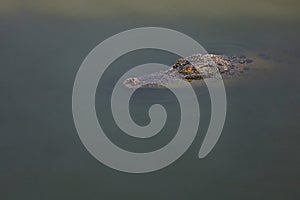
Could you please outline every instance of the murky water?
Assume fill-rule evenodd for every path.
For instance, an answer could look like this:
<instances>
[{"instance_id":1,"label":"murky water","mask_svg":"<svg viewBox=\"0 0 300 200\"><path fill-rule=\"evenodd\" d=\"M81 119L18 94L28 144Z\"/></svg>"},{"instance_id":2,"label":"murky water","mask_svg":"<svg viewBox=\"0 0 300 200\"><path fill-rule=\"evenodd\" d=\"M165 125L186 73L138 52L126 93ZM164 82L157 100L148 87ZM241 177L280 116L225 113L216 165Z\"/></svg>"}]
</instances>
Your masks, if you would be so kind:
<instances>
[{"instance_id":1,"label":"murky water","mask_svg":"<svg viewBox=\"0 0 300 200\"><path fill-rule=\"evenodd\" d=\"M79 20L52 18L25 14L15 17L1 17L0 22L1 87L0 154L0 199L157 199L299 199L300 172L299 143L300 96L299 92L300 32L297 21L282 21L270 20L260 21L248 19L229 21L206 21L195 18L191 20L180 19L152 20L148 18L138 20L130 17L119 19ZM177 161L168 167L154 173L135 175L117 172L101 164L90 155L80 141L73 123L71 104L72 87L76 73L82 61L93 47L108 37L121 31L141 26L162 26L180 31L196 39L211 53L240 54L251 52L255 55L260 55L263 61L259 69L250 71L246 76L226 85L228 108L226 122L221 138L209 156L202 160L197 157L200 146L209 122L210 110L209 96L205 87L196 89L201 109L201 121L198 136L187 152ZM157 102L164 105L170 117L163 131L149 141L143 141L127 137L113 123L107 100L110 96L112 85L117 77L110 77L109 70L99 86L96 98L98 116L105 116L106 121L101 122L110 133L109 137L118 145L128 150L143 152L159 148L171 140L179 122L177 101L171 93L166 90L138 90L132 99L131 106L134 119L139 124L144 125L148 123L147 113L150 105ZM127 70L132 66L149 62L157 62L171 65L177 57L166 52L151 50L133 52L122 57L113 63L110 70Z\"/></svg>"}]
</instances>

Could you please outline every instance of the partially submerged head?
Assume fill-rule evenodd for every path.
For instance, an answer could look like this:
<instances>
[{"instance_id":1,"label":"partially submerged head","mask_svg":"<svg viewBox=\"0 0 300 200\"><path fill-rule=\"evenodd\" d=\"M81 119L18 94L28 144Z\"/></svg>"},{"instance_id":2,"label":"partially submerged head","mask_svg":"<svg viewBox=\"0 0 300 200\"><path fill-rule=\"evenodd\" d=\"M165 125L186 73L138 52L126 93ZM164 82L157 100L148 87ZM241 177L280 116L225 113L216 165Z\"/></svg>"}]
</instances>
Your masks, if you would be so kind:
<instances>
[{"instance_id":1,"label":"partially submerged head","mask_svg":"<svg viewBox=\"0 0 300 200\"><path fill-rule=\"evenodd\" d=\"M170 86L181 87L181 85L185 85L186 82L191 82L194 80L207 79L222 80L222 78L230 78L245 74L244 73L244 70L248 70L250 66L253 67L252 60L243 56L232 56L209 54L195 54L185 58L179 58L172 67L166 70L140 76L132 78L129 78L124 81L124 85L130 88L149 87L153 87L155 88L163 86L166 87Z\"/></svg>"}]
</instances>

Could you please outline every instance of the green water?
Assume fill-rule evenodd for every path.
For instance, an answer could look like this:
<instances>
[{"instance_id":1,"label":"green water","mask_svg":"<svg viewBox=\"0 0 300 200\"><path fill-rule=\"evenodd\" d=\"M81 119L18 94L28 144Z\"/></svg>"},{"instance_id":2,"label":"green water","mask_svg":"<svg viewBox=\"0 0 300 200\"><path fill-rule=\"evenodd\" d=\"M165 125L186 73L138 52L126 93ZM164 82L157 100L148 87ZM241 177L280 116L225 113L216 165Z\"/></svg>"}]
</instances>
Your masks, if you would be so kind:
<instances>
[{"instance_id":1,"label":"green water","mask_svg":"<svg viewBox=\"0 0 300 200\"><path fill-rule=\"evenodd\" d=\"M207 20L200 17L191 17L162 19L130 16L119 18L67 18L24 13L16 15L3 15L0 19L0 45L1 71L0 76L1 100L0 131L0 199L7 199L180 199L299 199L300 171L299 121L300 117L299 71L300 35L299 19L282 20L241 18ZM261 71L250 71L248 78L226 87L228 105L226 122L221 138L209 156L202 160L196 158L209 121L210 111L209 96L205 88L196 88L201 108L201 121L198 136L187 152L178 160L168 167L153 173L135 175L118 172L103 165L90 155L80 141L73 122L71 106L72 88L76 73L82 61L92 48L109 36L128 29L143 26L160 26L180 31L194 38L211 53L237 54L249 51L265 54L265 60L270 64L261 67ZM103 124L110 133L110 138L117 144L130 150L145 151L161 147L171 139L178 124L178 103L168 91L140 90L133 97L131 106L134 118L138 124L144 125L150 122L146 115L148 106L154 103L161 103L166 106L170 119L161 133L147 142L126 137L120 131L113 122L107 103L115 77L110 77L108 72L97 90L96 105L98 115L107 117ZM134 52L124 56L112 64L111 70L117 70L120 65L124 71L135 65L154 61L171 65L177 57L162 51L147 50Z\"/></svg>"}]
</instances>

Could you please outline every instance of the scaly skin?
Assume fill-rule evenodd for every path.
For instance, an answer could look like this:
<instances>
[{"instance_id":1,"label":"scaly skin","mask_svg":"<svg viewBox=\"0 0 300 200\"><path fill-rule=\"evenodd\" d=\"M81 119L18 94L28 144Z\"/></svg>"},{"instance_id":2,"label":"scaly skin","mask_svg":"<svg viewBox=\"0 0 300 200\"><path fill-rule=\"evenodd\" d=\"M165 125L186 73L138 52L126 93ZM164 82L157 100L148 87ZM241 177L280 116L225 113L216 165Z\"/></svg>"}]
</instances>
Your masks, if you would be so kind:
<instances>
[{"instance_id":1,"label":"scaly skin","mask_svg":"<svg viewBox=\"0 0 300 200\"><path fill-rule=\"evenodd\" d=\"M130 88L147 87L161 87L161 85L169 86L173 87L180 87L180 85L175 86L179 79L180 80L185 80L191 82L195 80L199 80L209 78L220 79L220 73L224 79L225 78L233 77L240 73L244 73L244 70L248 70L247 65L252 65L250 64L254 61L244 56L230 56L211 54L195 54L188 57L178 59L174 65L167 70L154 73L138 77L129 78L124 81L124 85Z\"/></svg>"}]
</instances>

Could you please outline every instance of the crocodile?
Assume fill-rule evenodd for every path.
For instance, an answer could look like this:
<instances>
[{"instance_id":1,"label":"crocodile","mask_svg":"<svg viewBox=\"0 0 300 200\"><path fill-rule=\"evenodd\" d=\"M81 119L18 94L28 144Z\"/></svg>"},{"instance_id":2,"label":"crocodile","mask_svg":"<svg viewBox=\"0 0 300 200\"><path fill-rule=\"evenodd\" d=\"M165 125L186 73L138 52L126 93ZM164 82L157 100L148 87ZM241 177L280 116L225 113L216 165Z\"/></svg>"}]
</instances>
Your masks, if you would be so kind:
<instances>
[{"instance_id":1,"label":"crocodile","mask_svg":"<svg viewBox=\"0 0 300 200\"><path fill-rule=\"evenodd\" d=\"M189 82L211 78L218 80L226 78L231 78L239 75L244 73L250 69L249 66L251 66L254 60L247 57L243 55L239 56L232 56L212 54L195 54L184 58L180 58L176 61L174 65L170 66L167 70L157 72L136 77L128 78L122 83L129 88L150 87L157 88L161 86L176 86L176 82L181 82L177 80L184 80Z\"/></svg>"}]
</instances>

